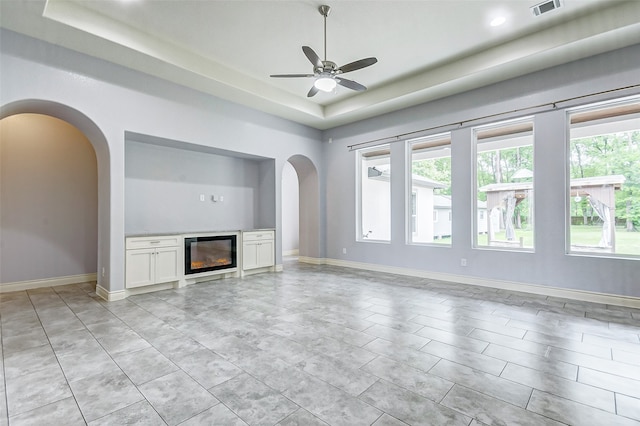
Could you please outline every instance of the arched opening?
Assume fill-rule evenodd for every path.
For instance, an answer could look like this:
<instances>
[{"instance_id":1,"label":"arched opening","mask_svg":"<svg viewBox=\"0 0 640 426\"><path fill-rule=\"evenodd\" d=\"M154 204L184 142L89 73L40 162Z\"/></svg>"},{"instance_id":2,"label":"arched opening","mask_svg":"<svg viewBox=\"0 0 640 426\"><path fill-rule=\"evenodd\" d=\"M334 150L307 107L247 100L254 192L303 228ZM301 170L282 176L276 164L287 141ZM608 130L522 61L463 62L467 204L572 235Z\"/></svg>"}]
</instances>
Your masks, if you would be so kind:
<instances>
[{"instance_id":1,"label":"arched opening","mask_svg":"<svg viewBox=\"0 0 640 426\"><path fill-rule=\"evenodd\" d=\"M2 159L4 179L2 207L3 263L22 255L30 257L9 268L4 268L0 283L15 283L15 286L3 286L2 291L8 291L78 282L87 276L96 276L99 285L108 290L110 260L109 169L108 146L103 133L88 117L73 108L50 101L26 100L11 103L0 107L0 120L3 125L2 137L4 146ZM22 242L16 247L8 247L12 241L21 238ZM29 275L16 270L31 265ZM21 246L33 242L34 251ZM29 141L27 146L17 146L16 142ZM12 249L16 251L9 257L5 251ZM14 182L15 179L31 180L31 182ZM11 199L11 210L6 209Z\"/></svg>"},{"instance_id":2,"label":"arched opening","mask_svg":"<svg viewBox=\"0 0 640 426\"><path fill-rule=\"evenodd\" d=\"M299 190L298 195L299 240L298 247L300 261L314 262L315 259L321 258L320 217L320 201L318 172L315 166L309 158L301 155L294 155L288 159L298 177Z\"/></svg>"}]
</instances>

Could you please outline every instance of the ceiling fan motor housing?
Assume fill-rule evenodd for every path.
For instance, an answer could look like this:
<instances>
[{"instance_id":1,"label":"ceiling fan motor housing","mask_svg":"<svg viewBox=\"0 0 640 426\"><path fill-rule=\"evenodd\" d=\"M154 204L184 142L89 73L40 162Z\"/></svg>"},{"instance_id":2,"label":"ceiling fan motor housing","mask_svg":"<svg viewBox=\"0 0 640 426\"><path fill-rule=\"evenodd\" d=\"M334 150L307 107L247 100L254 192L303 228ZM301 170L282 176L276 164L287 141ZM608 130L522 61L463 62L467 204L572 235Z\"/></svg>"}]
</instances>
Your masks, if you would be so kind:
<instances>
[{"instance_id":1,"label":"ceiling fan motor housing","mask_svg":"<svg viewBox=\"0 0 640 426\"><path fill-rule=\"evenodd\" d=\"M317 74L324 74L328 73L333 75L338 73L336 72L337 68L337 64L331 61L322 61L322 67L315 67L314 69L314 73Z\"/></svg>"}]
</instances>

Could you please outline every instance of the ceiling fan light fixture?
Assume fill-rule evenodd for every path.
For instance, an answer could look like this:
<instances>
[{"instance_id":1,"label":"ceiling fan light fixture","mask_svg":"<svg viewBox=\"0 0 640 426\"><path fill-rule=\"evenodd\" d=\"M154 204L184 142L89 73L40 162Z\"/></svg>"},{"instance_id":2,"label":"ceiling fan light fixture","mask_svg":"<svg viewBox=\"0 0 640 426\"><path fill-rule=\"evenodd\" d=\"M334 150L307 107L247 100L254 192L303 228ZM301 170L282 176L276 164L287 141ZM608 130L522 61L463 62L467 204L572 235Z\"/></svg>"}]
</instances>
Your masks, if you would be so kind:
<instances>
[{"instance_id":1,"label":"ceiling fan light fixture","mask_svg":"<svg viewBox=\"0 0 640 426\"><path fill-rule=\"evenodd\" d=\"M334 91L338 85L360 92L367 90L366 86L354 81L342 77L343 74L365 68L377 63L377 58L373 57L364 58L344 65L339 67L333 62L327 60L326 49L327 42L326 20L331 8L327 5L322 5L318 9L324 20L324 60L322 60L314 50L308 46L302 46L302 51L313 66L313 74L272 74L271 77L280 78L315 78L314 84L307 94L307 97L314 97L320 90L328 93Z\"/></svg>"},{"instance_id":2,"label":"ceiling fan light fixture","mask_svg":"<svg viewBox=\"0 0 640 426\"><path fill-rule=\"evenodd\" d=\"M336 80L334 78L327 76L321 76L315 80L314 85L316 88L322 91L326 92L330 92L334 90L336 88L337 84Z\"/></svg>"}]
</instances>

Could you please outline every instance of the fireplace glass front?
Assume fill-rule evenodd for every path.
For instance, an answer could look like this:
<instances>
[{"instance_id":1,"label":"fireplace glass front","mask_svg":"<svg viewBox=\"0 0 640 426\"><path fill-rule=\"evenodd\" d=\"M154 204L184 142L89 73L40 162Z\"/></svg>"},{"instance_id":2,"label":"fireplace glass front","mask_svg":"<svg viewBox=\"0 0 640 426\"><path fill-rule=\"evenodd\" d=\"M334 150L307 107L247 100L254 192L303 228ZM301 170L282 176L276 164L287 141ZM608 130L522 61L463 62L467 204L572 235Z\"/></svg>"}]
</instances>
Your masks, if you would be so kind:
<instances>
[{"instance_id":1,"label":"fireplace glass front","mask_svg":"<svg viewBox=\"0 0 640 426\"><path fill-rule=\"evenodd\" d=\"M231 268L235 268L237 264L236 235L227 235L225 236L215 236L195 237L185 238L185 275Z\"/></svg>"}]
</instances>

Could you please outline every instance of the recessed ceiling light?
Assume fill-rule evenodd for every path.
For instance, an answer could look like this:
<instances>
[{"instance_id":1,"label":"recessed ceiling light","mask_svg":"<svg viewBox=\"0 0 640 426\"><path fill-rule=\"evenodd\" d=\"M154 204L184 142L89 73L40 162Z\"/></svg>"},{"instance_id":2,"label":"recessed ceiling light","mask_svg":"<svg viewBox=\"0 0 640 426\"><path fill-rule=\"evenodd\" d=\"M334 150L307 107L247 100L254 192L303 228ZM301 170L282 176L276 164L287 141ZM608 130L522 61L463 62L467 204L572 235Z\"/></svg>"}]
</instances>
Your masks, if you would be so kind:
<instances>
[{"instance_id":1,"label":"recessed ceiling light","mask_svg":"<svg viewBox=\"0 0 640 426\"><path fill-rule=\"evenodd\" d=\"M496 27L501 25L505 23L506 22L506 18L503 16L497 16L491 20L490 24L492 27Z\"/></svg>"}]
</instances>

